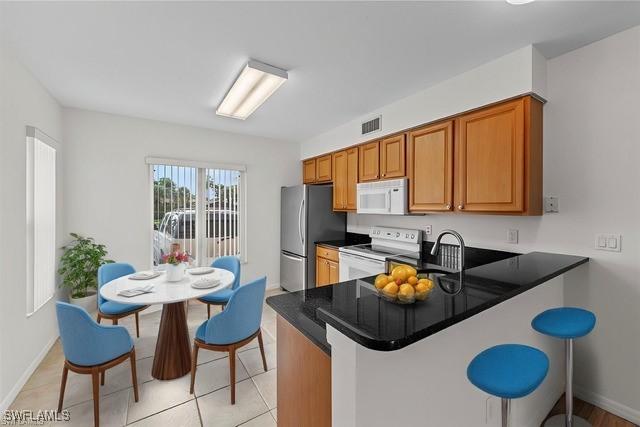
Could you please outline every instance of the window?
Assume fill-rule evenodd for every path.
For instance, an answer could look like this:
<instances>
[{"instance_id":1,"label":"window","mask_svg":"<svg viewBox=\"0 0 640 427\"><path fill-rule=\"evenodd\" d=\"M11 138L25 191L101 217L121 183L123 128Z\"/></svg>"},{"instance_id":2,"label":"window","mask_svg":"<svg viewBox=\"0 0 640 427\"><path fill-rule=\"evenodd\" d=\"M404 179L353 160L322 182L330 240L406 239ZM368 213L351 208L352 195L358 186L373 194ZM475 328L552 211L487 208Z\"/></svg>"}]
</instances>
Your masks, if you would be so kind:
<instances>
[{"instance_id":1,"label":"window","mask_svg":"<svg viewBox=\"0 0 640 427\"><path fill-rule=\"evenodd\" d=\"M55 295L56 237L56 159L57 143L45 134L33 127L27 127L26 147L27 159L26 176L27 204L26 208L27 218L27 315L33 314Z\"/></svg>"},{"instance_id":2,"label":"window","mask_svg":"<svg viewBox=\"0 0 640 427\"><path fill-rule=\"evenodd\" d=\"M150 166L151 183L153 196L153 265L159 265L163 256L177 248L190 254L196 265L210 265L213 260L221 256L237 256L246 263L245 242L245 191L246 171L244 166L236 165L220 165L167 159L147 158L147 162Z\"/></svg>"}]
</instances>

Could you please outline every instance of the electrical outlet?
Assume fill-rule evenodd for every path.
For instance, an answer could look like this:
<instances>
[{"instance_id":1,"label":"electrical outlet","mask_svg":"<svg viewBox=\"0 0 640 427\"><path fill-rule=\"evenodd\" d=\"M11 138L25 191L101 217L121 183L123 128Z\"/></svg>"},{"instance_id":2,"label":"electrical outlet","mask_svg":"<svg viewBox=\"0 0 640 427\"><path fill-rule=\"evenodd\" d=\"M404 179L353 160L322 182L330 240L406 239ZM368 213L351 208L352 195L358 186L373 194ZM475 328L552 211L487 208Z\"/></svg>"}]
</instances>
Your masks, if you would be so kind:
<instances>
[{"instance_id":1,"label":"electrical outlet","mask_svg":"<svg viewBox=\"0 0 640 427\"><path fill-rule=\"evenodd\" d=\"M557 197L556 197L549 196L544 198L544 212L547 213L555 213L559 212L558 199Z\"/></svg>"},{"instance_id":2,"label":"electrical outlet","mask_svg":"<svg viewBox=\"0 0 640 427\"><path fill-rule=\"evenodd\" d=\"M620 234L601 233L595 235L595 248L598 250L610 251L617 252L621 252L621 245L622 235Z\"/></svg>"},{"instance_id":3,"label":"electrical outlet","mask_svg":"<svg viewBox=\"0 0 640 427\"><path fill-rule=\"evenodd\" d=\"M427 235L431 235L432 233L432 226L430 225L426 225L425 228L425 234Z\"/></svg>"},{"instance_id":4,"label":"electrical outlet","mask_svg":"<svg viewBox=\"0 0 640 427\"><path fill-rule=\"evenodd\" d=\"M508 235L507 242L509 243L516 244L518 243L519 231L518 229L509 229L508 231Z\"/></svg>"}]
</instances>

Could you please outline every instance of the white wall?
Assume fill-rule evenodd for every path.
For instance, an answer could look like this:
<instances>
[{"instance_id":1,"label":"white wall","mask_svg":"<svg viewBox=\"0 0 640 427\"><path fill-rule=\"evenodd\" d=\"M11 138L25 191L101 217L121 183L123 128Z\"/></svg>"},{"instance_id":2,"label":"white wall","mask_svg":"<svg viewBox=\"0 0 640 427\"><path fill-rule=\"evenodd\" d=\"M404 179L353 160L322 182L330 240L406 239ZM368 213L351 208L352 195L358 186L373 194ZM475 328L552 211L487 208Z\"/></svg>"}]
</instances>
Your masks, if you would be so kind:
<instances>
[{"instance_id":1,"label":"white wall","mask_svg":"<svg viewBox=\"0 0 640 427\"><path fill-rule=\"evenodd\" d=\"M560 213L528 218L518 217L431 214L424 216L396 217L348 215L349 231L367 232L370 225L385 225L416 228L432 225L435 234L445 228L453 228L461 232L469 245L525 252L536 250L591 256L590 264L566 282L566 303L594 310L598 317L597 327L589 336L577 342L575 381L578 395L640 424L640 241L640 193L637 188L640 181L638 162L640 155L640 110L637 98L640 93L640 26L629 30L548 61L546 79L548 103L544 106L544 194L559 197ZM594 236L600 232L622 233L623 239L621 254L594 250ZM508 228L520 229L520 244L506 244ZM535 85L545 85L534 74ZM539 57L533 69L541 67ZM433 98L430 102L438 103L441 99ZM334 148L328 143L326 151Z\"/></svg>"},{"instance_id":2,"label":"white wall","mask_svg":"<svg viewBox=\"0 0 640 427\"><path fill-rule=\"evenodd\" d=\"M0 199L2 204L0 211L0 319L0 411L7 408L55 339L58 333L53 299L47 303L30 317L26 317L26 270L24 261L26 254L26 125L36 127L60 142L62 147L58 154L58 170L61 171L61 158L64 151L61 127L61 108L40 83L18 62L4 45L0 42L0 183ZM58 241L61 242L63 212L61 208L62 176L59 172L58 183Z\"/></svg>"},{"instance_id":3,"label":"white wall","mask_svg":"<svg viewBox=\"0 0 640 427\"><path fill-rule=\"evenodd\" d=\"M91 236L99 242L106 244L111 258L132 263L138 269L150 268L151 247L150 238L151 214L147 156L242 164L247 165L247 221L248 263L242 266L242 282L267 274L269 284L277 284L279 280L280 216L280 186L296 184L301 181L298 145L271 140L135 118L71 109L64 109L65 159L65 230Z\"/></svg>"},{"instance_id":4,"label":"white wall","mask_svg":"<svg viewBox=\"0 0 640 427\"><path fill-rule=\"evenodd\" d=\"M440 83L411 96L402 99L349 121L343 125L303 142L301 146L301 159L325 153L374 138L378 135L385 135L505 99L532 91L545 98L544 58L534 47L528 46ZM378 115L382 115L382 131L364 137L360 135L361 123Z\"/></svg>"}]
</instances>

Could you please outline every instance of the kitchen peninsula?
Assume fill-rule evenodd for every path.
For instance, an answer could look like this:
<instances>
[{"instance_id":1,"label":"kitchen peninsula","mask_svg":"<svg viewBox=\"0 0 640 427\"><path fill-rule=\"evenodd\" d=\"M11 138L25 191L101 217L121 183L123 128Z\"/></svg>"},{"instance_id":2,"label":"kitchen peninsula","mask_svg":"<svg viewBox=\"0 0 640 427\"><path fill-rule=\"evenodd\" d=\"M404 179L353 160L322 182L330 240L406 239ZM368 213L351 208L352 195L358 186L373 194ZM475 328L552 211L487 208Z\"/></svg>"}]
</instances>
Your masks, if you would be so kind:
<instances>
[{"instance_id":1,"label":"kitchen peninsula","mask_svg":"<svg viewBox=\"0 0 640 427\"><path fill-rule=\"evenodd\" d=\"M298 362L288 365L278 364L278 399L287 394L288 405L279 405L279 425L289 426L302 417L316 420L308 425L356 426L399 425L466 426L494 425L499 417L499 401L477 390L466 380L466 366L476 353L492 345L509 342L529 344L541 349L549 356L551 368L546 380L534 394L513 403L512 424L520 426L538 426L563 391L563 344L536 333L530 326L531 319L544 309L563 305L563 282L569 271L587 262L584 257L537 252L521 255L505 254L505 258L495 261L497 251L489 251L493 257L482 266L481 256L464 274L462 292L451 296L445 291L459 287L459 275L440 266L434 257L425 256L416 262L423 272L450 272L441 277L442 288L437 287L426 301L410 305L398 305L379 298L373 285L373 277L348 281L334 285L270 297L266 301L278 314L278 355Z\"/></svg>"}]
</instances>

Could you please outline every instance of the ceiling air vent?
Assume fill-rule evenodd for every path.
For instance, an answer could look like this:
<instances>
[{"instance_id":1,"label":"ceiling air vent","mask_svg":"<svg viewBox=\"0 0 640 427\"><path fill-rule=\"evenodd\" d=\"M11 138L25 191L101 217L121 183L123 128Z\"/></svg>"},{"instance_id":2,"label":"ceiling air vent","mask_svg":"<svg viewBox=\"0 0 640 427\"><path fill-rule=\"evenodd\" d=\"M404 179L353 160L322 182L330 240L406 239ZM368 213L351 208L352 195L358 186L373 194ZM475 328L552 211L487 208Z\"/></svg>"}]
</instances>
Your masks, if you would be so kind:
<instances>
[{"instance_id":1,"label":"ceiling air vent","mask_svg":"<svg viewBox=\"0 0 640 427\"><path fill-rule=\"evenodd\" d=\"M379 116L375 118L365 122L361 124L361 135L366 135L380 130L381 128L381 116Z\"/></svg>"}]
</instances>

